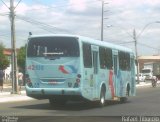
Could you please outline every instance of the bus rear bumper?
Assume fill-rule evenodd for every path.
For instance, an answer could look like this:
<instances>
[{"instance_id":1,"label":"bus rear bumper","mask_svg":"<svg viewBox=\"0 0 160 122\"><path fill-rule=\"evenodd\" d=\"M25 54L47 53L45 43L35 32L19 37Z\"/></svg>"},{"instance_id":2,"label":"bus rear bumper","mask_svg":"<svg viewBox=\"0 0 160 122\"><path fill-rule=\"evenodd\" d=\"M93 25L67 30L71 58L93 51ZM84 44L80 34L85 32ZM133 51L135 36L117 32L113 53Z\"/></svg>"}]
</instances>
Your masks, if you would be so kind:
<instances>
[{"instance_id":1,"label":"bus rear bumper","mask_svg":"<svg viewBox=\"0 0 160 122\"><path fill-rule=\"evenodd\" d=\"M65 97L70 96L74 97L78 96L76 97L81 97L81 95L80 88L31 88L27 86L26 87L26 92L27 96L38 99L47 99L57 97L63 97L67 96Z\"/></svg>"}]
</instances>

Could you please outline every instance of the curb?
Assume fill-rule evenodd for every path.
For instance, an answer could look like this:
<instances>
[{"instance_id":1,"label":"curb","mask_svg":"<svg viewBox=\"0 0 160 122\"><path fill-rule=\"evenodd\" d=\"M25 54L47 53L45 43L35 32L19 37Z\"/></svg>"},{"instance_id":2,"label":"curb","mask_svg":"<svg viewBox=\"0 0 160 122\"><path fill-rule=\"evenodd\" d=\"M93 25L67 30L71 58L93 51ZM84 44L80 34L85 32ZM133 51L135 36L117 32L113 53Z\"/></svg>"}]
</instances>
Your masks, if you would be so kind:
<instances>
[{"instance_id":1,"label":"curb","mask_svg":"<svg viewBox=\"0 0 160 122\"><path fill-rule=\"evenodd\" d=\"M23 101L35 100L36 99L26 96L26 92L25 91L21 91L21 94L11 94L11 92L4 92L0 93L0 103L10 102L14 102Z\"/></svg>"},{"instance_id":2,"label":"curb","mask_svg":"<svg viewBox=\"0 0 160 122\"><path fill-rule=\"evenodd\" d=\"M141 82L143 83L136 84L136 87L140 87L151 86L151 83L147 83Z\"/></svg>"},{"instance_id":3,"label":"curb","mask_svg":"<svg viewBox=\"0 0 160 122\"><path fill-rule=\"evenodd\" d=\"M25 96L21 97L23 96L14 96L14 98L13 98L9 96L9 97L2 98L2 100L0 97L0 103L12 102L16 102L25 101L35 100L35 99Z\"/></svg>"}]
</instances>

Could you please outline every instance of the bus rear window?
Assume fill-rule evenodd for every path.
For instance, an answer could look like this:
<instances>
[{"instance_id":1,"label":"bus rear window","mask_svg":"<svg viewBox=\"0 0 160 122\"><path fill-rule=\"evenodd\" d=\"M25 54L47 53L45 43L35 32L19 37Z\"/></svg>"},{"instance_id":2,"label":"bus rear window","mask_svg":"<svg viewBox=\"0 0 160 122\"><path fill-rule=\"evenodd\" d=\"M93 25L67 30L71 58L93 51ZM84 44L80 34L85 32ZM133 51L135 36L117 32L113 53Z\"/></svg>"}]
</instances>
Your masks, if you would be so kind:
<instances>
[{"instance_id":1,"label":"bus rear window","mask_svg":"<svg viewBox=\"0 0 160 122\"><path fill-rule=\"evenodd\" d=\"M77 38L69 37L38 37L36 38L31 38L29 41L27 51L27 56L30 57L44 57L48 56L65 57L79 57L79 46Z\"/></svg>"}]
</instances>

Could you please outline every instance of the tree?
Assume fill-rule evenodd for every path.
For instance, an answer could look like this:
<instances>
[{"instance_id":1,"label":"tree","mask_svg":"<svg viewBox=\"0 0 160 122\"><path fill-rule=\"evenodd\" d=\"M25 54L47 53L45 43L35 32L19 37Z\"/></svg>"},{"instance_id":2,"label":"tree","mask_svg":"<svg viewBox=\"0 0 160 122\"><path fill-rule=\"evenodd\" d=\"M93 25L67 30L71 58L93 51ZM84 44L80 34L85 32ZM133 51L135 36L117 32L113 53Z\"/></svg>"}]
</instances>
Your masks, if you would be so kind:
<instances>
[{"instance_id":1,"label":"tree","mask_svg":"<svg viewBox=\"0 0 160 122\"><path fill-rule=\"evenodd\" d=\"M4 47L3 43L0 43L0 69L4 70L9 66L10 62L8 58L6 58L8 57L4 55L4 51L5 47Z\"/></svg>"},{"instance_id":2,"label":"tree","mask_svg":"<svg viewBox=\"0 0 160 122\"><path fill-rule=\"evenodd\" d=\"M24 74L25 70L25 66L26 52L26 46L24 46L20 48L17 54L17 64L19 68L20 70L21 68L21 70Z\"/></svg>"}]
</instances>

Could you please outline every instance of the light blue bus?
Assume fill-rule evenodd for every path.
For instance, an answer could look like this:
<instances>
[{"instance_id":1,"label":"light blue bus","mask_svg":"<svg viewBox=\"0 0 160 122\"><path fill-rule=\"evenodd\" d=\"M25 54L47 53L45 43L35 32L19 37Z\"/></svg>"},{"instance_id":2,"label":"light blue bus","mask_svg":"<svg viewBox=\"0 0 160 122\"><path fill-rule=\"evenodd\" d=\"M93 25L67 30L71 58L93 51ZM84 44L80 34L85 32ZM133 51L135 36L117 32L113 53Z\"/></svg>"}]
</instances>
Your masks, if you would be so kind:
<instances>
[{"instance_id":1,"label":"light blue bus","mask_svg":"<svg viewBox=\"0 0 160 122\"><path fill-rule=\"evenodd\" d=\"M96 40L90 38L74 35L33 35L29 37L27 46L26 69L26 92L28 96L38 99L48 99L51 105L65 104L68 100L80 100L97 101L100 106L104 106L106 100L118 100L124 102L127 100L128 96L135 96L136 91L135 86L135 58L134 54L131 49L102 41Z\"/></svg>"}]
</instances>

